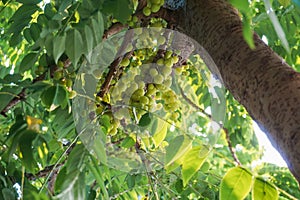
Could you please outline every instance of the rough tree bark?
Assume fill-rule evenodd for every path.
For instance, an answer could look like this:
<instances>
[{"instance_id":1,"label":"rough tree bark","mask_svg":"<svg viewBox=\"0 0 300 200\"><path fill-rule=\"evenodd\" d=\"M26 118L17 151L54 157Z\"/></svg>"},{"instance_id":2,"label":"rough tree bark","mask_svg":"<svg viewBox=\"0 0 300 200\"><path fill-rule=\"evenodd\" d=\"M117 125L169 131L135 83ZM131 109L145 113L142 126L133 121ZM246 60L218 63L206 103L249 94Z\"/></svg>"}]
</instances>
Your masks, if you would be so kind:
<instances>
[{"instance_id":1,"label":"rough tree bark","mask_svg":"<svg viewBox=\"0 0 300 200\"><path fill-rule=\"evenodd\" d=\"M187 0L187 4L186 11L180 13L179 27L189 36L199 42L208 52L216 64L219 70L225 85L239 102L244 105L247 110L252 117L266 132L273 145L280 153L286 161L289 168L300 183L300 74L296 72L279 56L275 53L255 34L253 35L256 48L252 51L246 43L242 35L242 24L240 18L235 9L230 6L225 0Z\"/></svg>"}]
</instances>

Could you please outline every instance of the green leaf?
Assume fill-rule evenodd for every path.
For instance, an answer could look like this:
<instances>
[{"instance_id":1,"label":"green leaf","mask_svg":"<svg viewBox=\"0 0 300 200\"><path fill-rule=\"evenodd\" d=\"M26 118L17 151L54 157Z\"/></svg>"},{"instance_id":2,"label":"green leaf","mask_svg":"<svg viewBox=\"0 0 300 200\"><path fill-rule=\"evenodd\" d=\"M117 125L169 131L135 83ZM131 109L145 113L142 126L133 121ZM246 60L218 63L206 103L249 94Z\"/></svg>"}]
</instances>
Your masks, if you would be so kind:
<instances>
[{"instance_id":1,"label":"green leaf","mask_svg":"<svg viewBox=\"0 0 300 200\"><path fill-rule=\"evenodd\" d=\"M34 159L32 143L35 138L37 137L37 133L31 130L26 130L20 138L19 142L20 152L23 155L20 155L20 157L26 168L28 170L33 173L34 172L36 167L37 167L35 159Z\"/></svg>"},{"instance_id":2,"label":"green leaf","mask_svg":"<svg viewBox=\"0 0 300 200\"><path fill-rule=\"evenodd\" d=\"M252 190L253 190L252 194L253 200L270 200L268 199L276 200L280 197L279 196L277 189L272 185L268 182L267 182L262 179L258 177L256 177L254 181L254 185Z\"/></svg>"},{"instance_id":3,"label":"green leaf","mask_svg":"<svg viewBox=\"0 0 300 200\"><path fill-rule=\"evenodd\" d=\"M84 147L85 146L81 144L77 144L71 152L69 156L68 157L67 166L66 164L66 169L68 174L73 172L74 171L78 171L81 167L83 163L86 153L86 151Z\"/></svg>"},{"instance_id":4,"label":"green leaf","mask_svg":"<svg viewBox=\"0 0 300 200\"><path fill-rule=\"evenodd\" d=\"M135 186L135 175L128 174L126 177L126 180L125 178L128 188L131 189Z\"/></svg>"},{"instance_id":5,"label":"green leaf","mask_svg":"<svg viewBox=\"0 0 300 200\"><path fill-rule=\"evenodd\" d=\"M16 197L13 191L7 188L3 188L2 190L2 194L4 198L4 200L15 200L16 198Z\"/></svg>"},{"instance_id":6,"label":"green leaf","mask_svg":"<svg viewBox=\"0 0 300 200\"><path fill-rule=\"evenodd\" d=\"M139 124L138 125L142 127L147 127L145 126L151 125L149 124L153 121L152 120L150 113L147 113L143 115L139 121Z\"/></svg>"},{"instance_id":7,"label":"green leaf","mask_svg":"<svg viewBox=\"0 0 300 200\"><path fill-rule=\"evenodd\" d=\"M0 94L0 111L2 111L12 99L16 97L22 90L22 88L18 87L3 87L2 89L1 87Z\"/></svg>"},{"instance_id":8,"label":"green leaf","mask_svg":"<svg viewBox=\"0 0 300 200\"><path fill-rule=\"evenodd\" d=\"M129 148L134 146L135 142L135 140L131 137L129 136L127 137L122 141L121 146L124 148Z\"/></svg>"},{"instance_id":9,"label":"green leaf","mask_svg":"<svg viewBox=\"0 0 300 200\"><path fill-rule=\"evenodd\" d=\"M104 24L103 17L101 13L102 12L97 12L96 15L94 15L91 19L91 28L92 28L95 41L95 46L99 44L102 40L103 35L104 31Z\"/></svg>"},{"instance_id":10,"label":"green leaf","mask_svg":"<svg viewBox=\"0 0 300 200\"><path fill-rule=\"evenodd\" d=\"M44 193L39 193L36 188L31 185L30 188L28 185L30 184L26 184L24 189L23 192L23 199L38 200L49 200L48 196Z\"/></svg>"},{"instance_id":11,"label":"green leaf","mask_svg":"<svg viewBox=\"0 0 300 200\"><path fill-rule=\"evenodd\" d=\"M88 200L95 200L97 195L96 191L92 189L90 189L89 192L87 199Z\"/></svg>"},{"instance_id":12,"label":"green leaf","mask_svg":"<svg viewBox=\"0 0 300 200\"><path fill-rule=\"evenodd\" d=\"M278 0L279 3L284 7L286 7L290 5L291 4L291 0Z\"/></svg>"},{"instance_id":13,"label":"green leaf","mask_svg":"<svg viewBox=\"0 0 300 200\"><path fill-rule=\"evenodd\" d=\"M241 200L245 198L248 194L250 191L252 184L252 174L247 170L241 167L236 167L232 168L226 173L221 182L220 189L220 200Z\"/></svg>"},{"instance_id":14,"label":"green leaf","mask_svg":"<svg viewBox=\"0 0 300 200\"><path fill-rule=\"evenodd\" d=\"M69 58L74 66L75 68L76 66L78 61L83 52L83 42L82 37L79 31L75 29L74 29L67 31L67 37L65 45L66 45L66 53Z\"/></svg>"},{"instance_id":15,"label":"green leaf","mask_svg":"<svg viewBox=\"0 0 300 200\"><path fill-rule=\"evenodd\" d=\"M65 34L61 36L56 36L53 41L53 55L55 62L56 63L57 63L60 57L64 52L65 50L65 46L66 36Z\"/></svg>"},{"instance_id":16,"label":"green leaf","mask_svg":"<svg viewBox=\"0 0 300 200\"><path fill-rule=\"evenodd\" d=\"M32 5L40 3L42 0L17 0L17 2L27 5Z\"/></svg>"},{"instance_id":17,"label":"green leaf","mask_svg":"<svg viewBox=\"0 0 300 200\"><path fill-rule=\"evenodd\" d=\"M37 41L40 37L41 29L40 25L39 25L36 23L32 23L30 27L30 31L31 39L32 37L33 41Z\"/></svg>"},{"instance_id":18,"label":"green leaf","mask_svg":"<svg viewBox=\"0 0 300 200\"><path fill-rule=\"evenodd\" d=\"M29 43L33 40L31 36L30 29L31 28L26 28L25 30L24 28L23 35L27 42L29 42Z\"/></svg>"},{"instance_id":19,"label":"green leaf","mask_svg":"<svg viewBox=\"0 0 300 200\"><path fill-rule=\"evenodd\" d=\"M173 171L179 167L181 164L182 166L183 160L184 157L187 152L178 159L173 162L169 165L165 167L166 173L169 173Z\"/></svg>"},{"instance_id":20,"label":"green leaf","mask_svg":"<svg viewBox=\"0 0 300 200\"><path fill-rule=\"evenodd\" d=\"M158 147L164 140L166 136L168 128L168 123L166 121L159 119L157 121L157 127L154 134L153 133L153 138L155 146Z\"/></svg>"},{"instance_id":21,"label":"green leaf","mask_svg":"<svg viewBox=\"0 0 300 200\"><path fill-rule=\"evenodd\" d=\"M9 41L9 45L12 47L14 47L18 45L22 40L22 36L18 33L14 33L11 37Z\"/></svg>"},{"instance_id":22,"label":"green leaf","mask_svg":"<svg viewBox=\"0 0 300 200\"><path fill-rule=\"evenodd\" d=\"M191 178L200 168L206 159L207 155L208 155L209 151L205 146L196 146L189 150L185 155L183 159L182 166L182 173L183 185L186 186L188 182Z\"/></svg>"},{"instance_id":23,"label":"green leaf","mask_svg":"<svg viewBox=\"0 0 300 200\"><path fill-rule=\"evenodd\" d=\"M125 23L133 11L133 7L131 1L127 0L108 0L110 1L105 1L103 6L104 8L104 12L107 12L108 14L112 14L114 18L115 18L122 23Z\"/></svg>"},{"instance_id":24,"label":"green leaf","mask_svg":"<svg viewBox=\"0 0 300 200\"><path fill-rule=\"evenodd\" d=\"M251 49L254 49L255 47L253 39L253 32L252 32L250 24L251 24L251 20L250 15L251 17L251 11L250 7L249 2L248 0L230 0L230 3L235 7L240 10L243 15L243 35L245 40Z\"/></svg>"},{"instance_id":25,"label":"green leaf","mask_svg":"<svg viewBox=\"0 0 300 200\"><path fill-rule=\"evenodd\" d=\"M87 25L84 28L84 36L83 38L85 46L86 46L85 51L86 53L84 54L88 55L92 50L94 46L93 32L91 28Z\"/></svg>"},{"instance_id":26,"label":"green leaf","mask_svg":"<svg viewBox=\"0 0 300 200\"><path fill-rule=\"evenodd\" d=\"M24 21L24 19L31 19L31 15L33 14L40 9L37 5L29 5L25 4L21 6L18 9L10 19L10 21L15 21L13 22L20 21Z\"/></svg>"},{"instance_id":27,"label":"green leaf","mask_svg":"<svg viewBox=\"0 0 300 200\"><path fill-rule=\"evenodd\" d=\"M11 25L7 31L8 34L14 33L12 34L16 35L15 37L21 36L20 32L21 34L21 32L24 28L25 27L26 27L31 20L31 18L23 18L25 19L21 19L17 21L14 21Z\"/></svg>"},{"instance_id":28,"label":"green leaf","mask_svg":"<svg viewBox=\"0 0 300 200\"><path fill-rule=\"evenodd\" d=\"M52 19L52 18L57 12L57 11L54 6L50 3L48 3L45 5L44 12L45 14L48 19Z\"/></svg>"},{"instance_id":29,"label":"green leaf","mask_svg":"<svg viewBox=\"0 0 300 200\"><path fill-rule=\"evenodd\" d=\"M8 74L2 79L0 79L0 83L7 84L13 83L17 84L20 83L23 77L19 74L15 73L16 74Z\"/></svg>"},{"instance_id":30,"label":"green leaf","mask_svg":"<svg viewBox=\"0 0 300 200\"><path fill-rule=\"evenodd\" d=\"M67 105L68 101L68 96L67 92L64 87L58 84L55 86L51 86L47 88L42 92L41 97L42 103L51 111L55 110L58 106L61 106L63 108Z\"/></svg>"},{"instance_id":31,"label":"green leaf","mask_svg":"<svg viewBox=\"0 0 300 200\"><path fill-rule=\"evenodd\" d=\"M251 29L250 25L250 21L249 17L246 16L246 15L242 15L244 16L243 19L243 36L245 40L251 49L254 49L255 47L254 41L253 38L253 31Z\"/></svg>"},{"instance_id":32,"label":"green leaf","mask_svg":"<svg viewBox=\"0 0 300 200\"><path fill-rule=\"evenodd\" d=\"M104 133L101 129L100 132L97 133L97 137L96 135L94 142L93 140L93 145L92 149L94 153L95 153L98 160L102 163L106 165L107 163L106 147L105 144L105 138L103 138L104 134Z\"/></svg>"},{"instance_id":33,"label":"green leaf","mask_svg":"<svg viewBox=\"0 0 300 200\"><path fill-rule=\"evenodd\" d=\"M34 65L37 60L39 55L37 54L39 53L30 53L26 55L23 59L20 64L19 72L22 73L34 67Z\"/></svg>"},{"instance_id":34,"label":"green leaf","mask_svg":"<svg viewBox=\"0 0 300 200\"><path fill-rule=\"evenodd\" d=\"M53 130L57 133L58 140L59 139L65 138L71 131L75 132L74 127L75 129L74 121L73 117L71 113L69 113L67 109L63 109L59 108L60 109L55 110L53 114L55 115L55 117L52 122L52 126Z\"/></svg>"},{"instance_id":35,"label":"green leaf","mask_svg":"<svg viewBox=\"0 0 300 200\"><path fill-rule=\"evenodd\" d=\"M230 0L230 3L235 7L245 13L249 12L249 4L248 0Z\"/></svg>"},{"instance_id":36,"label":"green leaf","mask_svg":"<svg viewBox=\"0 0 300 200\"><path fill-rule=\"evenodd\" d=\"M88 168L92 173L97 181L104 196L104 199L109 199L109 195L107 189L104 184L104 180L103 177L104 179L103 172L102 173L101 169L97 163L96 159L94 157L90 156L91 160L91 162L88 162L86 163Z\"/></svg>"},{"instance_id":37,"label":"green leaf","mask_svg":"<svg viewBox=\"0 0 300 200\"><path fill-rule=\"evenodd\" d=\"M60 188L62 192L54 197L56 199L87 199L85 198L86 194L85 181L85 173L78 170L74 171L65 175L61 188Z\"/></svg>"},{"instance_id":38,"label":"green leaf","mask_svg":"<svg viewBox=\"0 0 300 200\"><path fill-rule=\"evenodd\" d=\"M192 142L191 138L185 135L180 135L176 137L169 142L169 146L166 147L165 164L165 166L168 166L185 154L191 147L192 146Z\"/></svg>"},{"instance_id":39,"label":"green leaf","mask_svg":"<svg viewBox=\"0 0 300 200\"><path fill-rule=\"evenodd\" d=\"M266 11L274 27L276 33L282 44L282 45L288 53L290 53L290 49L288 41L287 41L285 33L274 11L274 10L271 5L270 0L264 0L265 6Z\"/></svg>"}]
</instances>

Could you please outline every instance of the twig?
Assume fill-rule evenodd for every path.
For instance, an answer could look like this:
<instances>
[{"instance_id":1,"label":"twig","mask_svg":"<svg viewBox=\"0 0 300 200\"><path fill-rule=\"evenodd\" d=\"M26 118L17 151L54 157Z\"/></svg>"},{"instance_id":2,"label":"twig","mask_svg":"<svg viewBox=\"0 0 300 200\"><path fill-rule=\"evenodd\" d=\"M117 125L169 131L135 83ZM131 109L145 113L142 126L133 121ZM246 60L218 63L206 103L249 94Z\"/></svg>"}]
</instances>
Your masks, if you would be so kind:
<instances>
[{"instance_id":1,"label":"twig","mask_svg":"<svg viewBox=\"0 0 300 200\"><path fill-rule=\"evenodd\" d=\"M223 125L218 123L223 130L224 130L226 136L227 144L228 142L228 147L230 151L235 162L239 165L241 165L241 164L232 146L229 136L228 129L224 128ZM196 109L200 110L200 112L204 114L211 119L212 119L212 116L204 111L203 109L198 106L187 97L184 93L183 89L180 86L180 91L182 96L186 102Z\"/></svg>"},{"instance_id":2,"label":"twig","mask_svg":"<svg viewBox=\"0 0 300 200\"><path fill-rule=\"evenodd\" d=\"M204 109L201 108L189 99L185 94L182 88L180 87L179 86L181 94L185 101L193 107L198 110L205 115L211 119L212 119L212 116L210 114L206 113Z\"/></svg>"},{"instance_id":3,"label":"twig","mask_svg":"<svg viewBox=\"0 0 300 200\"><path fill-rule=\"evenodd\" d=\"M117 73L119 68L119 65L124 57L125 57L130 57L132 53L133 52L126 53L125 56L120 56L119 55L123 55L126 51L127 46L131 43L131 41L133 38L133 32L131 31L127 31L125 34L124 39L116 55L117 55L119 56L119 57L114 60L111 64L109 68L110 68L108 73L103 84L102 85L100 91L96 95L102 98L108 91L110 87L110 84L113 79Z\"/></svg>"},{"instance_id":4,"label":"twig","mask_svg":"<svg viewBox=\"0 0 300 200\"><path fill-rule=\"evenodd\" d=\"M109 29L104 32L102 39L105 40L115 34L120 32L122 30L126 28L128 28L128 26L123 24L119 22L115 23L109 28Z\"/></svg>"},{"instance_id":5,"label":"twig","mask_svg":"<svg viewBox=\"0 0 300 200\"><path fill-rule=\"evenodd\" d=\"M65 161L56 165L51 165L46 167L42 170L38 172L35 174L29 173L25 173L25 177L30 181L37 180L35 179L46 177L52 170L56 170L54 169L55 167L58 168L64 165L65 163Z\"/></svg>"},{"instance_id":6,"label":"twig","mask_svg":"<svg viewBox=\"0 0 300 200\"><path fill-rule=\"evenodd\" d=\"M235 162L239 165L241 165L241 164L238 158L237 157L237 156L232 146L229 135L228 129L223 127L224 133L225 131L226 138L228 145L228 147L230 151Z\"/></svg>"},{"instance_id":7,"label":"twig","mask_svg":"<svg viewBox=\"0 0 300 200\"><path fill-rule=\"evenodd\" d=\"M150 167L150 163L149 162L146 158L144 154L144 152L141 148L138 138L136 138L135 149L137 153L140 157L142 161L145 168L148 179L149 184L153 193L155 197L155 200L159 200L159 199L156 189L155 184L153 184L152 177L153 176L155 177Z\"/></svg>"},{"instance_id":8,"label":"twig","mask_svg":"<svg viewBox=\"0 0 300 200\"><path fill-rule=\"evenodd\" d=\"M21 92L15 97L5 106L1 112L1 116L2 115L5 117L7 117L6 112L7 112L13 107L21 101L25 99L26 99L26 95L25 90L27 89L23 88Z\"/></svg>"}]
</instances>

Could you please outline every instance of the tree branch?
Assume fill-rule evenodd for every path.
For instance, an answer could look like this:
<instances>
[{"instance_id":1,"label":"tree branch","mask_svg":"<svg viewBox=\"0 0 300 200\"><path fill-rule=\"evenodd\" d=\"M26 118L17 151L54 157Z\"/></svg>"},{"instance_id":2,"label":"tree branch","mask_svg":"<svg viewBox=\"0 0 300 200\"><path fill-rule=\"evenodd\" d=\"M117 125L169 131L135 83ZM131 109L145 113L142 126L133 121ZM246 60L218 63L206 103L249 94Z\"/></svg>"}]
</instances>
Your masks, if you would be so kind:
<instances>
[{"instance_id":1,"label":"tree branch","mask_svg":"<svg viewBox=\"0 0 300 200\"><path fill-rule=\"evenodd\" d=\"M228 142L228 147L235 162L239 165L241 165L241 164L232 146L229 135L228 129L223 127L224 133L225 131L226 138L227 144Z\"/></svg>"}]
</instances>

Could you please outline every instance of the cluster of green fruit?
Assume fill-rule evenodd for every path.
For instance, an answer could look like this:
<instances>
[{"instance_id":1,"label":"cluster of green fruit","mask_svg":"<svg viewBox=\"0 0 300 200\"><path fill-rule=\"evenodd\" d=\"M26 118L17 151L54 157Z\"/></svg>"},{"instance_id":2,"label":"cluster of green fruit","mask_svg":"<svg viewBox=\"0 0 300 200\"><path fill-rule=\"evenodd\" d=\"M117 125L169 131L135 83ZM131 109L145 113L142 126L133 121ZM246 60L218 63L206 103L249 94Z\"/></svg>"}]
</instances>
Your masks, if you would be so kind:
<instances>
[{"instance_id":1,"label":"cluster of green fruit","mask_svg":"<svg viewBox=\"0 0 300 200\"><path fill-rule=\"evenodd\" d=\"M73 80L76 76L75 72L69 72L67 68L64 68L64 64L62 61L58 61L57 68L53 73L53 78L54 82L58 83L66 87L70 99L74 98L76 94L76 92L72 90L73 82Z\"/></svg>"},{"instance_id":2,"label":"cluster of green fruit","mask_svg":"<svg viewBox=\"0 0 300 200\"><path fill-rule=\"evenodd\" d=\"M131 15L127 21L128 26L132 28L136 28L139 27L140 23L139 25L139 20L137 16L133 15L132 17Z\"/></svg>"},{"instance_id":3,"label":"cluster of green fruit","mask_svg":"<svg viewBox=\"0 0 300 200\"><path fill-rule=\"evenodd\" d=\"M117 106L113 113L115 118L119 120L125 119L128 124L133 119L137 123L141 117L143 115L148 112L153 112L164 109L165 113L174 113L180 109L180 103L175 92L171 89L173 76L173 65L177 63L179 59L177 55L174 55L172 51L166 51L163 58L156 59L156 63L151 63L155 58L157 51L146 49L141 50L134 51L134 56L129 60L128 58L124 58L121 64L127 66L126 71L111 89L110 95L111 103ZM179 115L175 113L172 119L177 120Z\"/></svg>"},{"instance_id":4,"label":"cluster of green fruit","mask_svg":"<svg viewBox=\"0 0 300 200\"><path fill-rule=\"evenodd\" d=\"M149 16L152 14L150 13L155 13L159 11L161 7L164 3L164 0L147 0L147 6L143 8L143 13L145 16Z\"/></svg>"},{"instance_id":5,"label":"cluster of green fruit","mask_svg":"<svg viewBox=\"0 0 300 200\"><path fill-rule=\"evenodd\" d=\"M169 50L161 50L166 48L170 45L164 34L160 28L167 26L162 19L150 19L150 26L158 27L155 29L146 29L138 28L134 29L135 36L132 43L127 45L132 49L138 49L133 51L130 57L126 56L121 61L113 78L110 82L109 89L102 98L96 96L96 114L99 116L107 116L111 124L108 131L108 135L114 135L118 132L120 124L124 126L131 124L138 124L144 115L151 113L159 113L160 116L166 119L171 123L179 123L181 120L182 105L178 95L174 90L175 77L179 77L189 74L189 65L183 65L179 64L179 56L180 52ZM98 83L96 91L99 92L106 80L108 71L103 72L99 69L95 69L92 74L98 79ZM158 5L153 1L147 1L149 6ZM131 22L137 22L137 17L131 17Z\"/></svg>"}]
</instances>

